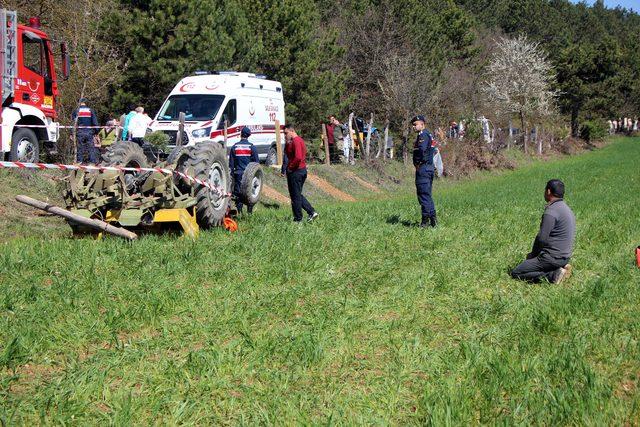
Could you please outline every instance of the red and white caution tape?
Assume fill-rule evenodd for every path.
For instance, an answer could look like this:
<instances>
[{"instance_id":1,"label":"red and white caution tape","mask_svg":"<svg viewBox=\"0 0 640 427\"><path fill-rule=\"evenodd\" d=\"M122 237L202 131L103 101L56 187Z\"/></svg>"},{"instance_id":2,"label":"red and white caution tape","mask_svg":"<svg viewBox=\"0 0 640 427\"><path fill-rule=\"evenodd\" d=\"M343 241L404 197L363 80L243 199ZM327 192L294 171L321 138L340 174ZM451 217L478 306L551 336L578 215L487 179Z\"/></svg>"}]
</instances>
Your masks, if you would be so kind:
<instances>
[{"instance_id":1,"label":"red and white caution tape","mask_svg":"<svg viewBox=\"0 0 640 427\"><path fill-rule=\"evenodd\" d=\"M67 125L36 125L14 124L16 125L4 124L0 124L0 126L6 127L19 128L48 128L52 126L58 129L114 129L117 127L123 130L123 127L118 125L119 126L85 126L77 125L79 126Z\"/></svg>"},{"instance_id":2,"label":"red and white caution tape","mask_svg":"<svg viewBox=\"0 0 640 427\"><path fill-rule=\"evenodd\" d=\"M217 187L209 182L193 177L172 169L162 168L121 167L119 166L97 166L77 164L72 165L40 163L18 162L0 161L0 168L31 169L45 170L49 169L66 171L67 170L97 171L98 172L108 171L125 172L157 172L168 175L176 175L192 183L204 186L221 197L230 197L231 193L226 192L223 188Z\"/></svg>"}]
</instances>

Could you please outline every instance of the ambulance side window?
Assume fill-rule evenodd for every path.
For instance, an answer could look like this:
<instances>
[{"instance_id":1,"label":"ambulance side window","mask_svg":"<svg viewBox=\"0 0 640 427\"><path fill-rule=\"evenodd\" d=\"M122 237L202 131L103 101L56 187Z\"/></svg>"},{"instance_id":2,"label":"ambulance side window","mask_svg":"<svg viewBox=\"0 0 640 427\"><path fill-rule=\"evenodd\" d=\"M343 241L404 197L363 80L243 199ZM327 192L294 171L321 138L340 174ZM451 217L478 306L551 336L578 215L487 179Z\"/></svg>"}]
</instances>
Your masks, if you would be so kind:
<instances>
[{"instance_id":1,"label":"ambulance side window","mask_svg":"<svg viewBox=\"0 0 640 427\"><path fill-rule=\"evenodd\" d=\"M218 129L223 129L224 127L225 117L229 127L236 123L237 115L237 103L235 99L233 99L228 102L226 106L219 124Z\"/></svg>"}]
</instances>

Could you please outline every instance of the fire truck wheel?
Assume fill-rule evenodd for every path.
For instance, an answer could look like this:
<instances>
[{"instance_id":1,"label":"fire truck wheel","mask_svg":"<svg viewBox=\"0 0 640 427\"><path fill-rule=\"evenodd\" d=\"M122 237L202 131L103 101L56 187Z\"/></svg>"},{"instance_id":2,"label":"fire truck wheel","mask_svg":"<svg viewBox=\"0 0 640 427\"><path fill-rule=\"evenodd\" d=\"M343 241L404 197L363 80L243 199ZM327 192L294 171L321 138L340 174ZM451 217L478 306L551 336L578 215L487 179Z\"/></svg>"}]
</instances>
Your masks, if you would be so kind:
<instances>
[{"instance_id":1,"label":"fire truck wheel","mask_svg":"<svg viewBox=\"0 0 640 427\"><path fill-rule=\"evenodd\" d=\"M225 148L217 142L206 141L198 144L189 150L190 158L188 165L190 171L193 171L194 177L208 182L225 192L229 194L231 182ZM201 228L209 228L221 225L226 214L230 198L225 195L220 195L203 185L196 184L195 191L197 202L196 209L197 221Z\"/></svg>"},{"instance_id":2,"label":"fire truck wheel","mask_svg":"<svg viewBox=\"0 0 640 427\"><path fill-rule=\"evenodd\" d=\"M243 202L248 205L253 205L257 204L259 200L264 178L263 172L259 163L255 162L252 162L247 165L243 174L240 186L241 197Z\"/></svg>"},{"instance_id":3,"label":"fire truck wheel","mask_svg":"<svg viewBox=\"0 0 640 427\"><path fill-rule=\"evenodd\" d=\"M271 147L268 152L265 162L266 166L276 165L277 163L277 151L276 147Z\"/></svg>"},{"instance_id":4,"label":"fire truck wheel","mask_svg":"<svg viewBox=\"0 0 640 427\"><path fill-rule=\"evenodd\" d=\"M12 141L10 153L10 161L29 162L39 162L39 145L37 137L33 130L25 128L20 128L15 131L12 136Z\"/></svg>"}]
</instances>

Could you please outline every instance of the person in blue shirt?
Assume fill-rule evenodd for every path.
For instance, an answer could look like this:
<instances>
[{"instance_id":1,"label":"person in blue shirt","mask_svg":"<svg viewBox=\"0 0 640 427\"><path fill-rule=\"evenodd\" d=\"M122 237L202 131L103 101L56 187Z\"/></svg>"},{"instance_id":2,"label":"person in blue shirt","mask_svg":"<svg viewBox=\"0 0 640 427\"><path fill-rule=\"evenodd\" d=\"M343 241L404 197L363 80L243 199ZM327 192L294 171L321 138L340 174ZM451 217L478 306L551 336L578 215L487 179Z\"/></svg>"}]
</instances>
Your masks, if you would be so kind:
<instances>
[{"instance_id":1,"label":"person in blue shirt","mask_svg":"<svg viewBox=\"0 0 640 427\"><path fill-rule=\"evenodd\" d=\"M413 129L418 133L413 150L413 163L416 169L415 178L415 182L418 200L421 207L422 218L420 227L424 228L428 226L435 227L437 223L435 206L432 197L432 185L434 177L434 148L432 145L432 136L425 126L425 117L422 115L417 115L412 120Z\"/></svg>"},{"instance_id":2,"label":"person in blue shirt","mask_svg":"<svg viewBox=\"0 0 640 427\"><path fill-rule=\"evenodd\" d=\"M236 207L238 214L242 213L243 204L240 195L241 191L240 186L244 172L249 163L254 162L259 162L258 152L255 146L247 140L251 134L251 130L245 126L241 131L241 140L232 147L229 154L229 165L230 171L233 177L234 186L233 191L233 195L236 199ZM248 213L252 213L253 205L248 205L247 208Z\"/></svg>"},{"instance_id":3,"label":"person in blue shirt","mask_svg":"<svg viewBox=\"0 0 640 427\"><path fill-rule=\"evenodd\" d=\"M130 112L126 115L124 119L124 123L120 124L122 125L122 141L126 141L131 139L131 135L129 131L129 125L132 118L136 115L136 110L135 112L136 106L131 104L130 108Z\"/></svg>"},{"instance_id":4,"label":"person in blue shirt","mask_svg":"<svg viewBox=\"0 0 640 427\"><path fill-rule=\"evenodd\" d=\"M87 100L81 97L78 108L71 114L76 127L77 153L77 163L83 163L88 156L88 162L95 164L99 162L99 151L94 144L94 137L98 132L98 121L95 112L86 104Z\"/></svg>"}]
</instances>

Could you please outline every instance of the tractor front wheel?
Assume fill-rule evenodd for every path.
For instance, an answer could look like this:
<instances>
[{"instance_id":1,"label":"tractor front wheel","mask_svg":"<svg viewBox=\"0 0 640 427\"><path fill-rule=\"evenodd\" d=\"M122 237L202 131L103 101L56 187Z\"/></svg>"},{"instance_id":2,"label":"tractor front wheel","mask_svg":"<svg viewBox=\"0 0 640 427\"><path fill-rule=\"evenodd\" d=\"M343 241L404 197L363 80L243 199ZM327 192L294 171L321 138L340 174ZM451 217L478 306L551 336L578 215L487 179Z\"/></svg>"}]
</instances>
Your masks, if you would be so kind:
<instances>
[{"instance_id":1,"label":"tractor front wheel","mask_svg":"<svg viewBox=\"0 0 640 427\"><path fill-rule=\"evenodd\" d=\"M225 148L217 142L211 141L205 141L196 145L189 150L188 169L193 172L194 177L210 183L225 194L220 194L203 185L196 184L195 191L197 202L196 209L197 221L201 228L209 228L221 225L227 212L229 202L230 180L229 170Z\"/></svg>"}]
</instances>

